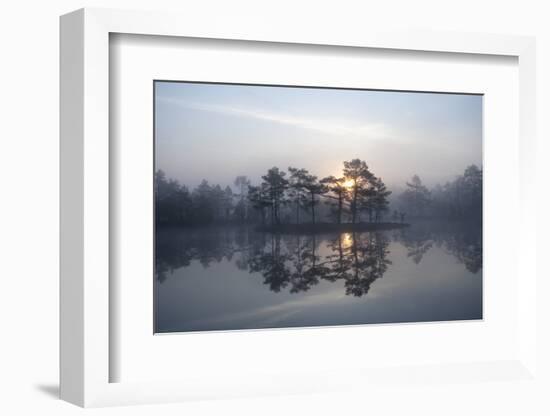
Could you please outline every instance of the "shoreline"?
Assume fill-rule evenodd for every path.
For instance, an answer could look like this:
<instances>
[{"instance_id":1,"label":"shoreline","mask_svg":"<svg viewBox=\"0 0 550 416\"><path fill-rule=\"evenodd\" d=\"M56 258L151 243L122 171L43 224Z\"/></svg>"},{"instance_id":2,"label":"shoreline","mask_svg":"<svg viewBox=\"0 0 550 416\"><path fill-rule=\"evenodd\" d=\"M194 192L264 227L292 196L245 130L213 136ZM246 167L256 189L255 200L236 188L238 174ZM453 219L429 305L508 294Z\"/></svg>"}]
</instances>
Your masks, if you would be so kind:
<instances>
[{"instance_id":1,"label":"shoreline","mask_svg":"<svg viewBox=\"0 0 550 416\"><path fill-rule=\"evenodd\" d=\"M407 228L411 225L408 223L396 223L392 222L370 223L363 222L354 224L350 223L334 224L336 223L319 223L313 224L309 223L297 224L283 224L277 225L259 226L255 228L256 231L273 233L288 234L300 233L301 234L313 234L335 232L347 232L370 231L378 231Z\"/></svg>"}]
</instances>

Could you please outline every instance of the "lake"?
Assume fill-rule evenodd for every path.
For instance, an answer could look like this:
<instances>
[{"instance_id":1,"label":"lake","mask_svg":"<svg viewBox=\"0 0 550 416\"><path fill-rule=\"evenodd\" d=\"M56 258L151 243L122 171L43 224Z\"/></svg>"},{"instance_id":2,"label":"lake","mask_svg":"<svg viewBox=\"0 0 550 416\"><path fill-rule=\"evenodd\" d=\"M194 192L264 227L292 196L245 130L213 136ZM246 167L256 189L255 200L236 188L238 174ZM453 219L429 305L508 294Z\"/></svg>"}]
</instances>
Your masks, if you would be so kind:
<instances>
[{"instance_id":1,"label":"lake","mask_svg":"<svg viewBox=\"0 0 550 416\"><path fill-rule=\"evenodd\" d=\"M155 287L156 333L174 332L344 325L482 319L482 242L480 225L447 222L423 221L406 228L386 231L305 235L275 234L255 231L253 227L228 226L197 228L158 228L156 234Z\"/></svg>"}]
</instances>

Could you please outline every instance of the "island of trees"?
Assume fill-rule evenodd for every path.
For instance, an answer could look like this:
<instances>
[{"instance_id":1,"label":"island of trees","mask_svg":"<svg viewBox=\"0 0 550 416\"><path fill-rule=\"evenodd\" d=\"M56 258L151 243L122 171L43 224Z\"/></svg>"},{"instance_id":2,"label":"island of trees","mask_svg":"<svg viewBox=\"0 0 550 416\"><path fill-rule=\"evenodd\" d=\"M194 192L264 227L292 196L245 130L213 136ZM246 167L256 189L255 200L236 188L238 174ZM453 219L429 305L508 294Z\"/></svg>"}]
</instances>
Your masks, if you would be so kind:
<instances>
[{"instance_id":1,"label":"island of trees","mask_svg":"<svg viewBox=\"0 0 550 416\"><path fill-rule=\"evenodd\" d=\"M473 164L453 181L429 190L416 174L407 184L404 191L395 197L382 180L371 171L365 161L354 159L344 162L341 175L320 178L303 168L289 167L286 172L274 166L262 176L259 184L253 184L247 176L237 176L231 186L210 185L205 179L192 191L176 180L168 178L161 169L155 173L155 212L157 225L191 226L217 224L251 224L264 231L301 232L341 231L354 230L374 230L405 227L410 219L424 218L481 219L482 201L482 171Z\"/></svg>"}]
</instances>

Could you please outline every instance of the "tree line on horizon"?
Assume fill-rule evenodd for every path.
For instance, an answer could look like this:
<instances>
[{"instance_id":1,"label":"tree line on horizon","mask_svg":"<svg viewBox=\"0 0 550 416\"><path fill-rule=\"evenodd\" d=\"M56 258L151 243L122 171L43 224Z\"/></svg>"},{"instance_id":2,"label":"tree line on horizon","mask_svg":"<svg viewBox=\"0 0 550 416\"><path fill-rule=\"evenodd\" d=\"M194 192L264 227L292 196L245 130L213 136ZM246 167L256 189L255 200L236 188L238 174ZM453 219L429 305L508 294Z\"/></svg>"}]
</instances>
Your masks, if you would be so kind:
<instances>
[{"instance_id":1,"label":"tree line on horizon","mask_svg":"<svg viewBox=\"0 0 550 416\"><path fill-rule=\"evenodd\" d=\"M381 178L375 176L369 169L366 163L359 159L343 162L342 177L329 176L320 179L305 169L289 167L288 174L276 167L269 169L266 175L262 176L262 183L257 186L248 186L248 199L254 208L260 212L261 223L266 225L268 215L270 225L279 225L283 223L281 211L288 206L293 213L294 219L288 216L284 222L297 224L301 223L300 212L306 212L312 225L318 222L318 207L322 200L329 206L329 215L335 223L342 224L344 215L348 215L348 222L354 224L358 221L360 213L367 213L369 222L380 222L389 205L388 197L391 193L386 187Z\"/></svg>"},{"instance_id":2,"label":"tree line on horizon","mask_svg":"<svg viewBox=\"0 0 550 416\"><path fill-rule=\"evenodd\" d=\"M318 222L320 217L319 211L323 211L323 217L330 217L332 222L341 223L346 219L352 223L358 222L361 214L366 213L370 222L379 222L388 210L389 203L388 197L391 193L382 180L371 172L365 162L357 158L343 163L342 177L328 176L321 179L302 168L288 167L288 173L272 166L261 178L263 182L254 186L246 176L237 176L233 182L236 192L230 186L210 185L205 179L192 191L174 179L168 179L162 169L155 172L155 190L156 220L157 224L174 224L187 225L236 222L277 225L292 223L297 224L307 222L314 224Z\"/></svg>"},{"instance_id":3,"label":"tree line on horizon","mask_svg":"<svg viewBox=\"0 0 550 416\"><path fill-rule=\"evenodd\" d=\"M366 220L370 222L381 222L386 217L402 222L406 218L440 217L461 218L481 212L481 170L474 165L467 168L462 176L450 183L429 190L415 174L404 190L391 204L395 208L390 216L390 192L381 178L372 173L366 163L358 158L343 162L342 176L328 176L320 179L304 168L289 167L287 173L275 166L268 170L258 185L253 185L247 176L237 176L233 182L234 189L229 186L211 185L205 179L192 191L174 179L167 178L162 169L155 172L155 215L157 225L201 225L230 223L270 225L316 223L321 219L328 219L332 222L340 224L345 222L354 224Z\"/></svg>"},{"instance_id":4,"label":"tree line on horizon","mask_svg":"<svg viewBox=\"0 0 550 416\"><path fill-rule=\"evenodd\" d=\"M406 189L399 196L396 204L401 211L406 212L410 218L433 218L466 219L481 221L482 215L483 174L481 169L474 165L470 165L464 170L463 174L458 176L453 180L447 182L443 185L437 184L430 190L424 185L418 175L414 175L410 182L406 182ZM395 211L392 217L396 217Z\"/></svg>"}]
</instances>

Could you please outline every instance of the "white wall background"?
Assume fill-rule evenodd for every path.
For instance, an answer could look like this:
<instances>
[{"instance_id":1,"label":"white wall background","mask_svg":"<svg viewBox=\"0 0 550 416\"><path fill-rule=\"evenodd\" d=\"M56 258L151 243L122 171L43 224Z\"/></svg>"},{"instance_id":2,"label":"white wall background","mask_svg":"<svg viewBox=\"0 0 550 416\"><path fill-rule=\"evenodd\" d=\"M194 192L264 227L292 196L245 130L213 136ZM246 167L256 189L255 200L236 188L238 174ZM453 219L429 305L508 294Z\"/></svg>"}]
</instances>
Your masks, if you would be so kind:
<instances>
[{"instance_id":1,"label":"white wall background","mask_svg":"<svg viewBox=\"0 0 550 416\"><path fill-rule=\"evenodd\" d=\"M550 15L545 0L471 0L449 1L436 0L286 1L134 0L89 1L49 0L4 0L0 10L0 144L0 175L2 198L0 205L0 252L2 285L0 291L0 414L11 415L40 413L62 415L79 414L80 409L56 399L58 379L58 192L58 16L81 7L105 7L171 10L193 13L207 25L211 13L236 19L264 17L280 21L281 25L326 26L331 28L372 25L428 28L446 30L536 35L538 43L538 98L539 162L540 214L539 252L542 259L549 244L543 247L542 235L549 230L548 172L550 125ZM169 414L213 415L218 414L260 414L264 415L295 414L440 414L453 415L476 414L527 415L550 414L550 405L546 399L550 387L534 389L528 382L521 386L498 383L481 387L464 384L409 388L392 387L374 397L367 390L360 396L342 393L320 396L304 396L190 403L183 404L92 410L100 415ZM549 320L547 316L539 325L546 349L550 351ZM545 282L539 287L540 301L547 301L550 283ZM541 273L549 277L548 267L540 263ZM542 363L548 370L548 359L542 355Z\"/></svg>"}]
</instances>

